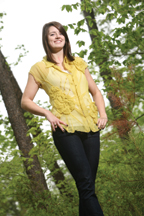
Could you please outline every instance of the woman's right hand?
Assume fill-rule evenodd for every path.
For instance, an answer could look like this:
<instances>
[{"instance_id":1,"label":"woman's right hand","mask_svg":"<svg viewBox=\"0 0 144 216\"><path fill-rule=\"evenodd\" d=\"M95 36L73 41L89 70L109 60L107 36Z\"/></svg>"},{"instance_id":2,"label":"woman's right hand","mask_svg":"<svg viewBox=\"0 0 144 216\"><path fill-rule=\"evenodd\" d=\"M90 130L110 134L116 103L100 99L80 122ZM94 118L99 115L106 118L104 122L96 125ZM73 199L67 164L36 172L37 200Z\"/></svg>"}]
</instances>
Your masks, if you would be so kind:
<instances>
[{"instance_id":1,"label":"woman's right hand","mask_svg":"<svg viewBox=\"0 0 144 216\"><path fill-rule=\"evenodd\" d=\"M66 126L69 126L67 124L59 119L48 110L46 110L45 116L47 119L51 124L53 131L55 131L55 128L59 127L63 132L65 131L63 127L60 125L62 124Z\"/></svg>"}]
</instances>

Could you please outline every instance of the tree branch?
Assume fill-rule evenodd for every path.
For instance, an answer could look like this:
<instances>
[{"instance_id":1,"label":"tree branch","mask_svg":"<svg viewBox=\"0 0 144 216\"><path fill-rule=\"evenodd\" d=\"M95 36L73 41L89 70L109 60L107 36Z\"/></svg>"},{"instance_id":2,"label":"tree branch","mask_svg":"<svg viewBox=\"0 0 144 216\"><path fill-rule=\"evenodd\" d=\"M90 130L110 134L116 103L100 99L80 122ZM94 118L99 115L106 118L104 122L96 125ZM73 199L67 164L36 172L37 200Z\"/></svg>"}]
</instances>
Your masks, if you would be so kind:
<instances>
[{"instance_id":1,"label":"tree branch","mask_svg":"<svg viewBox=\"0 0 144 216\"><path fill-rule=\"evenodd\" d=\"M144 114L142 114L142 115L136 118L137 121L138 119L144 116Z\"/></svg>"},{"instance_id":2,"label":"tree branch","mask_svg":"<svg viewBox=\"0 0 144 216\"><path fill-rule=\"evenodd\" d=\"M143 55L144 53L144 52L135 52L133 53L128 53L116 54L112 54L112 56L117 57L121 57L123 54L124 56L131 55L137 55L135 54Z\"/></svg>"}]
</instances>

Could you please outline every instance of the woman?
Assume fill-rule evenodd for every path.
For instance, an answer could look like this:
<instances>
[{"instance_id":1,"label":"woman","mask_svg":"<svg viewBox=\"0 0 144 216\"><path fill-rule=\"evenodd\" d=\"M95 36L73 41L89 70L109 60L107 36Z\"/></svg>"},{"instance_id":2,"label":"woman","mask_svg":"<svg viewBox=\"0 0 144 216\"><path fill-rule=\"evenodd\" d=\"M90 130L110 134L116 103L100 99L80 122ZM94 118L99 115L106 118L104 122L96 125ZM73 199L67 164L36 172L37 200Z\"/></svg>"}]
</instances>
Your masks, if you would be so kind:
<instances>
[{"instance_id":1,"label":"woman","mask_svg":"<svg viewBox=\"0 0 144 216\"><path fill-rule=\"evenodd\" d=\"M99 130L104 129L107 122L107 117L103 98L98 88L92 78L87 67L87 65L81 58L72 56L71 53L70 43L66 31L60 23L56 22L51 22L44 25L43 30L43 44L46 54L42 61L33 65L29 73L28 81L22 98L22 108L36 115L45 116L50 123L52 128L52 133L55 145L76 182L80 200L79 205L79 216L88 216L103 215L102 211L95 193L95 182L99 159L100 142L99 141ZM52 107L51 111L42 108L33 102L33 100L39 88L43 88L49 96ZM93 98L94 102L92 102L89 92L90 92ZM98 110L100 115L99 120L97 117Z\"/></svg>"}]
</instances>

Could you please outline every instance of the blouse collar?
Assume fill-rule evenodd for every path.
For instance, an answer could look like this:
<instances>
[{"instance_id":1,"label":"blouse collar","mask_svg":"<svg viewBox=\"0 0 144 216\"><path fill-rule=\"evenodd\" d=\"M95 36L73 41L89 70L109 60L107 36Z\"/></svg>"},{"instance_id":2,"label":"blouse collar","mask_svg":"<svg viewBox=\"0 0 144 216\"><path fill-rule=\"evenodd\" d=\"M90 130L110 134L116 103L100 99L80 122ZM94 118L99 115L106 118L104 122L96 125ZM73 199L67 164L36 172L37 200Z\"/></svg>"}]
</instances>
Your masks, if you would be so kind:
<instances>
[{"instance_id":1,"label":"blouse collar","mask_svg":"<svg viewBox=\"0 0 144 216\"><path fill-rule=\"evenodd\" d=\"M67 68L71 73L71 71L74 65L78 70L79 70L83 72L84 71L86 67L85 68L85 64L84 64L82 59L78 57L77 58L76 56L74 61L69 61L67 57L65 55L64 60L64 65L66 66L66 70ZM58 69L60 68L56 65L56 64L49 61L47 61L47 56L44 56L42 61L44 62L47 68L52 67L52 66Z\"/></svg>"},{"instance_id":2,"label":"blouse collar","mask_svg":"<svg viewBox=\"0 0 144 216\"><path fill-rule=\"evenodd\" d=\"M48 68L52 66L56 65L56 64L47 60L47 56L44 56L42 61L45 63L46 67L48 67ZM73 64L75 60L71 62L71 60L70 62L66 56L64 58L64 63L71 64Z\"/></svg>"},{"instance_id":3,"label":"blouse collar","mask_svg":"<svg viewBox=\"0 0 144 216\"><path fill-rule=\"evenodd\" d=\"M48 68L55 65L55 63L47 61L47 56L44 56L42 61L45 63L46 67L48 67Z\"/></svg>"}]
</instances>

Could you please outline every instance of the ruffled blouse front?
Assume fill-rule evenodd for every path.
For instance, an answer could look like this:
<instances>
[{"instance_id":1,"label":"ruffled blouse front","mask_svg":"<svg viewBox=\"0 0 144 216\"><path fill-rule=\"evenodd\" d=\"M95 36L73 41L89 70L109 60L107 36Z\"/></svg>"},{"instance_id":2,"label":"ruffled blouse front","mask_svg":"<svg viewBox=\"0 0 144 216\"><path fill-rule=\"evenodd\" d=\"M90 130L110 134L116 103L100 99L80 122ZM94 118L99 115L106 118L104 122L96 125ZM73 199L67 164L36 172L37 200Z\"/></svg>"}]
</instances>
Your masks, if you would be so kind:
<instances>
[{"instance_id":1,"label":"ruffled blouse front","mask_svg":"<svg viewBox=\"0 0 144 216\"><path fill-rule=\"evenodd\" d=\"M40 87L45 90L45 91L49 97L52 108L51 112L58 118L66 123L68 126L61 125L69 132L72 133L76 131L88 132L92 131L95 132L99 130L97 126L98 113L97 108L95 104L92 100L89 93L88 88L88 84L87 80L85 76L85 69L88 65L80 58L75 56L75 60L71 62L65 57L64 62L64 67L69 73L63 71L55 64L46 60L45 56L42 61L37 63L31 67L31 69L29 73L33 75L36 81L36 82L40 83Z\"/></svg>"}]
</instances>

